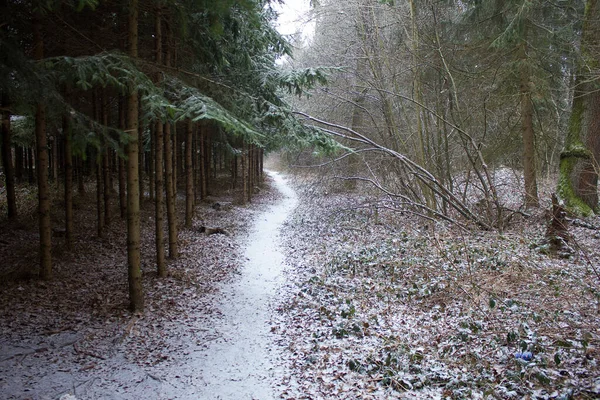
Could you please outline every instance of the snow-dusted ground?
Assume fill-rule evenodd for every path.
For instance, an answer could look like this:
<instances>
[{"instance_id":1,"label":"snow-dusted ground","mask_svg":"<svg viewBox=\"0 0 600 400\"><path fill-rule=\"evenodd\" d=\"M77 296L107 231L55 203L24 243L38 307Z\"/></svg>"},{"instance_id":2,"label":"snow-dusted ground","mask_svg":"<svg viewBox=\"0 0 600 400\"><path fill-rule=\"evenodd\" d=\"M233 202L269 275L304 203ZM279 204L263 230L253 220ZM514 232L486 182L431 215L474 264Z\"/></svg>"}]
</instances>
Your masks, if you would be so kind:
<instances>
[{"instance_id":1,"label":"snow-dusted ground","mask_svg":"<svg viewBox=\"0 0 600 400\"><path fill-rule=\"evenodd\" d=\"M122 222L114 222L104 239L95 239L93 221L84 221L73 252L66 252L57 245L56 276L52 282L20 281L3 284L0 293L0 399L56 399L70 394L80 399L386 399L391 398L582 399L600 398L600 251L600 232L589 227L570 226L575 253L570 259L551 258L540 245L547 225L542 210L527 218L515 218L503 233L460 230L451 226L371 208L373 200L357 194L323 193L314 182L296 185L299 201L276 173L268 186L249 207L201 207L193 229L181 231L181 258L170 263L171 277L158 280L153 273L152 216L146 209L144 252L146 311L142 316L127 313L125 248ZM35 227L16 226L0 233L0 268L35 263ZM221 226L233 235L207 235L198 233L199 226ZM512 178L503 182L505 193L518 193ZM589 220L590 226L600 226L599 218Z\"/></svg>"},{"instance_id":2,"label":"snow-dusted ground","mask_svg":"<svg viewBox=\"0 0 600 400\"><path fill-rule=\"evenodd\" d=\"M245 242L245 256L247 260L241 269L239 278L221 285L219 292L218 306L221 316L210 329L220 338L211 343L195 363L196 370L202 378L203 384L192 397L204 399L274 399L279 397L272 386L281 380L282 374L281 349L275 345L271 331L272 301L283 281L284 255L279 238L279 233L283 223L296 205L297 198L282 176L276 173L271 173L275 187L284 195L282 199L257 216L254 226ZM195 369L192 364L188 369Z\"/></svg>"},{"instance_id":3,"label":"snow-dusted ground","mask_svg":"<svg viewBox=\"0 0 600 400\"><path fill-rule=\"evenodd\" d=\"M151 216L147 214L144 219L147 223L144 251L146 307L144 315L132 315L126 311L126 269L121 244L123 226L113 226L103 240L79 237L74 253L56 259L56 277L52 282L21 281L4 284L0 296L0 399L56 399L67 396L85 399L276 399L283 363L271 331L270 304L282 280L284 256L278 244L278 231L297 200L281 175L273 172L270 185L257 196L252 206L227 208L218 211L207 205L199 209L200 215L193 229L180 232L181 258L168 264L172 275L166 279L157 279L150 268L153 263ZM198 232L198 226L220 226L233 235L206 235ZM10 236L0 238L17 249ZM16 264L23 260L8 257L4 259Z\"/></svg>"},{"instance_id":4,"label":"snow-dusted ground","mask_svg":"<svg viewBox=\"0 0 600 400\"><path fill-rule=\"evenodd\" d=\"M314 195L319 188L310 180L297 183L301 201L285 230L289 264L287 296L280 302L281 320L279 333L287 348L292 373L286 376L285 399L442 399L522 399L600 399L600 234L598 229L570 226L571 242L578 249L570 259L552 258L541 245L547 223L542 210L534 212L531 217L513 220L503 233L475 229L469 232L450 226L396 213L374 212L372 199L356 194ZM505 181L504 191L518 192L520 187ZM600 227L600 219L594 217L589 223Z\"/></svg>"}]
</instances>

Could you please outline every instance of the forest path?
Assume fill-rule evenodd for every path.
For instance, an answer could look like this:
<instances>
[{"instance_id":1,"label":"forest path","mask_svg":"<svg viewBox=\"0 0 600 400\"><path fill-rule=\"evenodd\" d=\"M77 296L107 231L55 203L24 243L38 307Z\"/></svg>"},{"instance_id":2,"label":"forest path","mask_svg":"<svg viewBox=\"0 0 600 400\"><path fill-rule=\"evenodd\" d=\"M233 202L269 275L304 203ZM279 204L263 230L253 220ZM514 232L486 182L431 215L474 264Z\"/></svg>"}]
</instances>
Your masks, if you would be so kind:
<instances>
[{"instance_id":1,"label":"forest path","mask_svg":"<svg viewBox=\"0 0 600 400\"><path fill-rule=\"evenodd\" d=\"M278 374L276 359L278 351L273 344L274 338L270 330L271 306L278 289L283 282L284 256L278 236L284 222L297 203L297 196L281 175L275 172L269 172L277 189L283 194L282 198L259 215L245 245L245 256L247 260L241 270L240 276L232 282L226 282L221 285L219 292L219 307L222 317L215 321L212 329L218 339L211 343L197 363L203 384L195 385L202 389L197 395L204 399L270 399L276 397L270 384Z\"/></svg>"},{"instance_id":2,"label":"forest path","mask_svg":"<svg viewBox=\"0 0 600 400\"><path fill-rule=\"evenodd\" d=\"M236 268L223 274L231 276L210 289L210 282L194 282L187 286L177 285L177 280L153 283L154 293L161 293L154 286L174 285L173 293L183 292L175 300L185 303L175 309L179 314L170 312L158 313L150 300L146 314L132 317L125 313L122 319L74 322L73 326L62 320L47 320L65 328L48 334L46 324L33 321L29 331L0 319L0 399L85 399L160 400L165 399L192 400L239 400L255 399L268 400L277 398L275 386L283 380L283 349L276 344L277 336L270 331L277 317L273 309L278 292L284 283L284 249L278 236L285 221L296 205L298 198L279 173L269 172L272 184L282 194L269 206L253 205L247 213L230 214L240 224L246 224L250 228L231 238L202 236L206 240L223 242L214 250L204 249L210 256L199 254L201 262L216 264L215 273L220 274L223 268ZM44 309L30 304L27 312L42 313ZM16 292L33 290L23 282ZM223 253L237 248L242 247L237 256ZM50 292L40 289L40 296ZM75 311L76 316L86 311ZM192 234L186 240L195 240Z\"/></svg>"}]
</instances>

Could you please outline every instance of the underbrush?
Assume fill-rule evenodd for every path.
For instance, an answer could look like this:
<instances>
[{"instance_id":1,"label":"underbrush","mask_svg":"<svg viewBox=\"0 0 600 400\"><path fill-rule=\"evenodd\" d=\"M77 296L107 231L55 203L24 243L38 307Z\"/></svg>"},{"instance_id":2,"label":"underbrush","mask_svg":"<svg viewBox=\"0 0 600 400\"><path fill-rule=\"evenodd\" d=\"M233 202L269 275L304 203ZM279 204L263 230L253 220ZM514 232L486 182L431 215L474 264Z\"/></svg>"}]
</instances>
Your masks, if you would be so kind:
<instances>
[{"instance_id":1,"label":"underbrush","mask_svg":"<svg viewBox=\"0 0 600 400\"><path fill-rule=\"evenodd\" d=\"M295 373L291 374L287 396L302 398L541 398L585 399L600 397L600 313L598 291L600 283L593 267L598 265L598 231L571 227L572 234L580 250L569 259L554 259L539 249L546 229L543 216L524 219L501 234L495 232L471 231L395 213L363 207L371 199L356 195L337 194L326 196L306 196L286 233L291 274L296 285L289 288L291 295L281 306L283 317L287 319L290 357Z\"/></svg>"}]
</instances>

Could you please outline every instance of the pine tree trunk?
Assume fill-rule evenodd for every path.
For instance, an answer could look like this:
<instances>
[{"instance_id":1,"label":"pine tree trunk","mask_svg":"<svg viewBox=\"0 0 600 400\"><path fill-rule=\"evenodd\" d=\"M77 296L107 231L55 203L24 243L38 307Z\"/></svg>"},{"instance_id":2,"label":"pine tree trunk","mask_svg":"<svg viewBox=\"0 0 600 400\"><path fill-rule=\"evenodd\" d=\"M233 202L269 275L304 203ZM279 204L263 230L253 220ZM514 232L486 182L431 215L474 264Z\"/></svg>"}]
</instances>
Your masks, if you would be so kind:
<instances>
[{"instance_id":1,"label":"pine tree trunk","mask_svg":"<svg viewBox=\"0 0 600 400\"><path fill-rule=\"evenodd\" d=\"M122 219L126 218L127 210L127 204L126 181L126 175L125 160L121 157L119 157L118 162L118 175L119 197L120 214ZM119 129L125 132L127 124L126 117L125 102L122 96L119 99Z\"/></svg>"},{"instance_id":2,"label":"pine tree trunk","mask_svg":"<svg viewBox=\"0 0 600 400\"><path fill-rule=\"evenodd\" d=\"M97 236L100 238L103 238L104 224L103 193L102 174L101 172L102 168L101 160L101 156L98 156L99 160L97 159L95 173L96 171L96 202L97 224Z\"/></svg>"},{"instance_id":3,"label":"pine tree trunk","mask_svg":"<svg viewBox=\"0 0 600 400\"><path fill-rule=\"evenodd\" d=\"M2 92L0 108L2 109L1 133L2 139L2 153L1 157L2 159L5 178L7 205L7 215L9 219L14 219L17 215L14 172L12 159L11 140L10 111L8 111L10 106L8 96Z\"/></svg>"},{"instance_id":4,"label":"pine tree trunk","mask_svg":"<svg viewBox=\"0 0 600 400\"><path fill-rule=\"evenodd\" d=\"M165 277L167 273L165 258L164 237L164 202L163 157L163 125L161 121L157 121L155 131L156 143L155 166L155 185L156 189L155 198L155 240L157 263L157 272L160 277Z\"/></svg>"},{"instance_id":5,"label":"pine tree trunk","mask_svg":"<svg viewBox=\"0 0 600 400\"><path fill-rule=\"evenodd\" d=\"M169 254L169 258L178 258L177 237L177 229L176 202L173 180L173 165L171 131L171 124L165 124L164 129L164 152L165 174L166 196L168 232Z\"/></svg>"},{"instance_id":6,"label":"pine tree trunk","mask_svg":"<svg viewBox=\"0 0 600 400\"><path fill-rule=\"evenodd\" d=\"M252 201L253 188L254 184L253 179L253 145L248 145L247 150L248 155L247 156L247 192L247 203Z\"/></svg>"},{"instance_id":7,"label":"pine tree trunk","mask_svg":"<svg viewBox=\"0 0 600 400\"><path fill-rule=\"evenodd\" d=\"M52 137L51 145L52 153L52 179L55 185L59 184L58 183L58 163L59 165L58 156L58 139L55 133Z\"/></svg>"},{"instance_id":8,"label":"pine tree trunk","mask_svg":"<svg viewBox=\"0 0 600 400\"><path fill-rule=\"evenodd\" d=\"M248 178L247 157L248 159L247 150L248 152L246 143L243 143L241 158L242 185L242 189L241 204L246 204L248 196Z\"/></svg>"},{"instance_id":9,"label":"pine tree trunk","mask_svg":"<svg viewBox=\"0 0 600 400\"><path fill-rule=\"evenodd\" d=\"M192 165L193 170L194 184L193 182L194 190L194 208L198 204L200 200L199 169L199 164L198 141L198 123L194 127L194 131L192 149L193 154L192 158L193 166Z\"/></svg>"},{"instance_id":10,"label":"pine tree trunk","mask_svg":"<svg viewBox=\"0 0 600 400\"><path fill-rule=\"evenodd\" d=\"M26 149L27 161L28 183L32 185L35 181L35 177L34 172L35 171L34 164L37 160L34 160L34 153L33 148L29 147Z\"/></svg>"},{"instance_id":11,"label":"pine tree trunk","mask_svg":"<svg viewBox=\"0 0 600 400\"><path fill-rule=\"evenodd\" d=\"M110 160L110 154L109 150L105 147L104 153L102 157L102 167L103 181L104 189L103 187L104 220L105 226L110 225L111 215L111 191L112 189L110 185L110 168L109 164Z\"/></svg>"},{"instance_id":12,"label":"pine tree trunk","mask_svg":"<svg viewBox=\"0 0 600 400\"><path fill-rule=\"evenodd\" d=\"M177 124L173 124L173 136L172 134L173 141L173 183L175 196L177 195L178 189L178 181L180 169L179 167L181 158L180 155L180 147L181 149L178 132Z\"/></svg>"},{"instance_id":13,"label":"pine tree trunk","mask_svg":"<svg viewBox=\"0 0 600 400\"><path fill-rule=\"evenodd\" d=\"M260 167L259 165L260 176L261 182L264 181L264 150L262 147L260 150Z\"/></svg>"},{"instance_id":14,"label":"pine tree trunk","mask_svg":"<svg viewBox=\"0 0 600 400\"><path fill-rule=\"evenodd\" d=\"M160 120L155 123L154 136L154 168L155 190L155 241L156 253L157 273L159 277L163 277L167 276L167 271L165 258L164 237L164 205L163 154L163 143L164 139L163 124ZM162 65L162 17L160 7L155 12L155 58L157 65ZM160 72L157 76L157 86L162 78Z\"/></svg>"},{"instance_id":15,"label":"pine tree trunk","mask_svg":"<svg viewBox=\"0 0 600 400\"><path fill-rule=\"evenodd\" d=\"M150 130L150 150L146 157L148 174L149 186L149 198L151 202L154 201L155 192L154 183L155 182L154 177L154 168L155 146L156 142L155 133L155 126L156 125L152 124Z\"/></svg>"},{"instance_id":16,"label":"pine tree trunk","mask_svg":"<svg viewBox=\"0 0 600 400\"><path fill-rule=\"evenodd\" d=\"M521 103L522 132L523 146L523 159L525 192L525 204L529 207L538 207L539 203L537 187L535 160L535 136L533 126L533 106L531 97L530 80L530 75L528 66L527 43L527 24L525 21L525 26L524 39L520 49L521 53L520 81Z\"/></svg>"},{"instance_id":17,"label":"pine tree trunk","mask_svg":"<svg viewBox=\"0 0 600 400\"><path fill-rule=\"evenodd\" d=\"M103 191L104 211L104 225L107 226L110 224L111 214L111 192L112 190L110 176L110 150L106 144L103 149L102 160ZM106 128L109 124L109 116L107 108L108 108L106 92L103 90L101 102L101 117L102 123Z\"/></svg>"},{"instance_id":18,"label":"pine tree trunk","mask_svg":"<svg viewBox=\"0 0 600 400\"><path fill-rule=\"evenodd\" d=\"M231 176L232 182L232 188L235 190L237 187L238 181L237 183L238 173L238 156L239 155L235 154L232 158L232 167L231 165L232 172L232 178Z\"/></svg>"},{"instance_id":19,"label":"pine tree trunk","mask_svg":"<svg viewBox=\"0 0 600 400\"><path fill-rule=\"evenodd\" d=\"M186 186L186 212L185 217L186 221L185 224L187 228L191 228L192 224L194 204L194 186L193 184L194 180L192 162L192 153L193 129L192 120L187 120L185 148L185 164Z\"/></svg>"},{"instance_id":20,"label":"pine tree trunk","mask_svg":"<svg viewBox=\"0 0 600 400\"><path fill-rule=\"evenodd\" d=\"M24 148L20 146L15 146L15 178L18 182L22 182L23 180L23 176Z\"/></svg>"},{"instance_id":21,"label":"pine tree trunk","mask_svg":"<svg viewBox=\"0 0 600 400\"><path fill-rule=\"evenodd\" d=\"M139 199L140 209L143 208L145 191L144 184L144 152L143 133L143 129L142 125L138 119L138 160L139 182ZM138 102L138 108L140 105Z\"/></svg>"},{"instance_id":22,"label":"pine tree trunk","mask_svg":"<svg viewBox=\"0 0 600 400\"><path fill-rule=\"evenodd\" d=\"M206 177L207 197L209 193L209 187L213 172L212 163L213 154L213 150L211 141L212 131L212 125L207 128L206 142L205 146L206 152Z\"/></svg>"},{"instance_id":23,"label":"pine tree trunk","mask_svg":"<svg viewBox=\"0 0 600 400\"><path fill-rule=\"evenodd\" d=\"M73 232L73 163L71 143L72 129L72 124L71 117L66 113L62 118L64 139L65 169L65 183L64 188L65 210L65 242L67 249L72 250Z\"/></svg>"},{"instance_id":24,"label":"pine tree trunk","mask_svg":"<svg viewBox=\"0 0 600 400\"><path fill-rule=\"evenodd\" d=\"M142 276L140 261L140 217L138 160L139 142L138 122L139 104L137 91L132 85L127 100L127 129L130 135L130 140L127 146L127 230L128 275L130 304L131 311L142 311L144 307ZM129 5L128 28L128 34L129 56L135 59L138 55L138 0L130 0Z\"/></svg>"},{"instance_id":25,"label":"pine tree trunk","mask_svg":"<svg viewBox=\"0 0 600 400\"><path fill-rule=\"evenodd\" d=\"M199 149L200 159L199 164L200 186L200 196L202 200L206 199L207 193L207 184L206 161L206 145L205 141L206 135L206 125L202 124L200 128L199 137Z\"/></svg>"},{"instance_id":26,"label":"pine tree trunk","mask_svg":"<svg viewBox=\"0 0 600 400\"><path fill-rule=\"evenodd\" d=\"M51 251L52 247L51 236L51 216L50 212L51 208L50 195L48 181L48 152L46 132L46 109L43 103L36 104L35 123L35 133L37 148L36 164L38 187L38 201L39 223L40 245L40 275L41 279L48 280L52 278L52 264ZM34 60L40 60L44 58L44 46L42 32L41 15L35 14L33 22L34 52Z\"/></svg>"}]
</instances>

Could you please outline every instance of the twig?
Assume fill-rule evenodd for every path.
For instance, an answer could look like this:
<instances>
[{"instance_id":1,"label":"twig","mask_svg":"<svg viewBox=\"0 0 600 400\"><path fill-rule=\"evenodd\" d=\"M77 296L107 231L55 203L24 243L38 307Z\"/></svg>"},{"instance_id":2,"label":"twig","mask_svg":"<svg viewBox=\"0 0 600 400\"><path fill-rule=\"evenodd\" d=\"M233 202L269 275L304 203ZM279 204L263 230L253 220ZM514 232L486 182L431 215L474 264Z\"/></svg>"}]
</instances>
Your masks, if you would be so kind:
<instances>
[{"instance_id":1,"label":"twig","mask_svg":"<svg viewBox=\"0 0 600 400\"><path fill-rule=\"evenodd\" d=\"M73 346L76 352L76 353L86 355L91 357L96 358L103 360L106 360L106 358L102 356L96 354L86 350L81 350L77 345L77 343L74 343Z\"/></svg>"}]
</instances>

